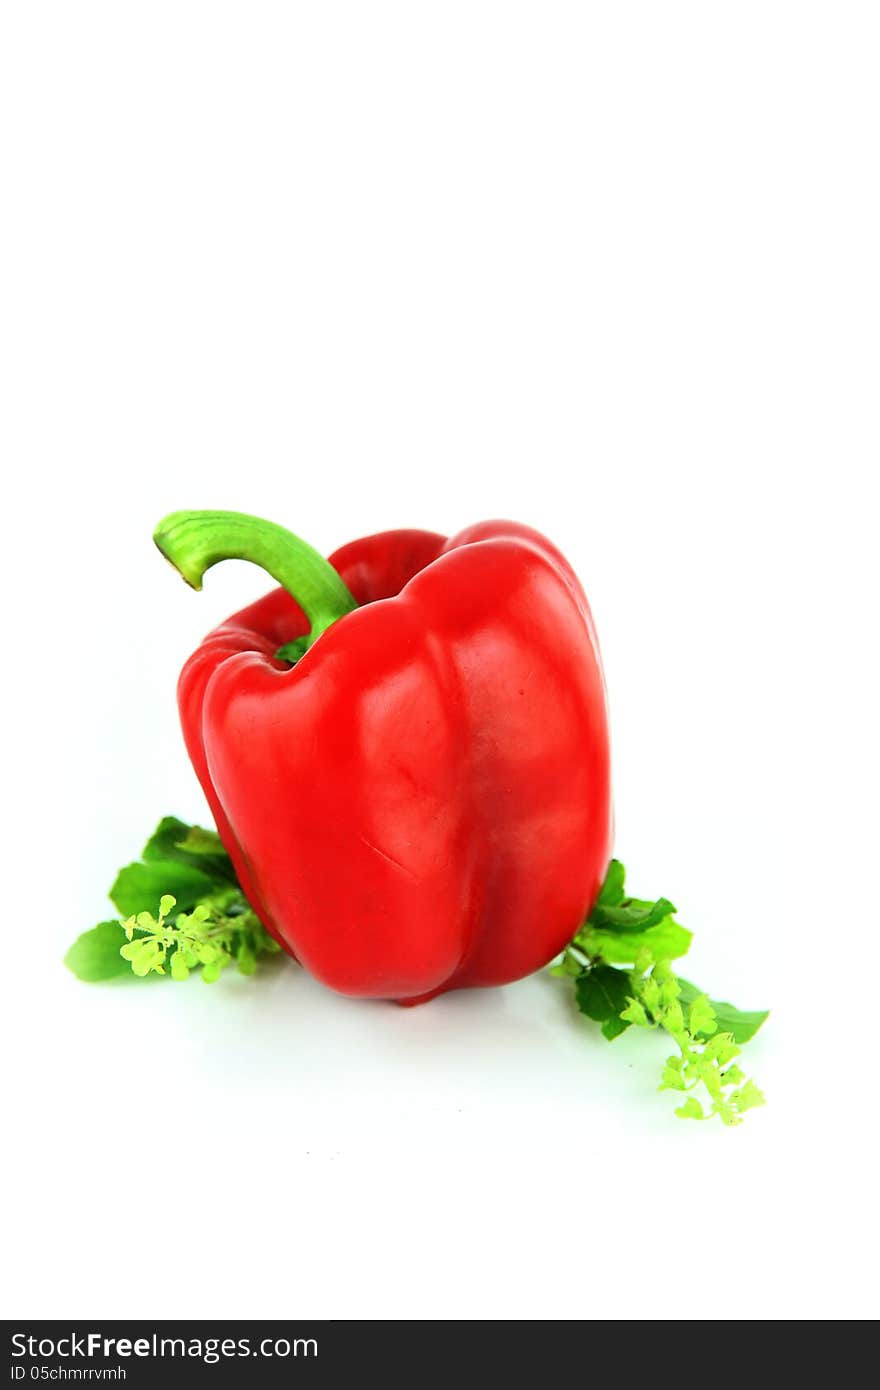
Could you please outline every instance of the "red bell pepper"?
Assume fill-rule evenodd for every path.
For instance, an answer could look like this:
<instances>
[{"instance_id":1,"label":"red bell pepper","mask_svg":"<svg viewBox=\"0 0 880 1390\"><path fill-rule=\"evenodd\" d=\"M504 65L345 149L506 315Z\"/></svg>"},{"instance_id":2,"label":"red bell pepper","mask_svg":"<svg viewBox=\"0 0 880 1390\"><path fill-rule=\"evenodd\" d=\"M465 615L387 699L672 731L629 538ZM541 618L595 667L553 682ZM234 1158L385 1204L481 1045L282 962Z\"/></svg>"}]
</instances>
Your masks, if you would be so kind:
<instances>
[{"instance_id":1,"label":"red bell pepper","mask_svg":"<svg viewBox=\"0 0 880 1390\"><path fill-rule=\"evenodd\" d=\"M225 558L252 559L282 585L211 632L184 667L177 692L186 746L244 890L269 932L318 979L347 994L416 1003L455 987L501 985L541 968L566 946L595 903L609 859L612 828L606 700L596 635L583 589L563 556L540 534L512 522L483 522L450 539L422 531L393 531L351 542L326 561L283 528L232 512L178 512L159 524L155 542L192 586L199 589L205 569Z\"/></svg>"}]
</instances>

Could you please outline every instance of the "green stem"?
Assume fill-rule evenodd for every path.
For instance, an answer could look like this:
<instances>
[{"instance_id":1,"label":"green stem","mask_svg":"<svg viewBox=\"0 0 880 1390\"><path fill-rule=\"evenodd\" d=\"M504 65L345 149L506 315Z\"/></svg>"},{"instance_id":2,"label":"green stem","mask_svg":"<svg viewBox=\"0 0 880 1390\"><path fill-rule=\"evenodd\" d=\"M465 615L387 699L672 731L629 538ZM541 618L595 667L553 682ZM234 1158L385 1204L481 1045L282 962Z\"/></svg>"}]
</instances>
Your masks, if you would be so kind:
<instances>
[{"instance_id":1,"label":"green stem","mask_svg":"<svg viewBox=\"0 0 880 1390\"><path fill-rule=\"evenodd\" d=\"M204 573L218 562L228 559L243 559L261 566L294 598L309 620L310 633L277 649L277 657L295 662L332 623L357 607L356 601L333 567L306 542L276 524L241 513L221 511L178 511L168 515L158 525L153 538L158 548L193 589L201 590Z\"/></svg>"}]
</instances>

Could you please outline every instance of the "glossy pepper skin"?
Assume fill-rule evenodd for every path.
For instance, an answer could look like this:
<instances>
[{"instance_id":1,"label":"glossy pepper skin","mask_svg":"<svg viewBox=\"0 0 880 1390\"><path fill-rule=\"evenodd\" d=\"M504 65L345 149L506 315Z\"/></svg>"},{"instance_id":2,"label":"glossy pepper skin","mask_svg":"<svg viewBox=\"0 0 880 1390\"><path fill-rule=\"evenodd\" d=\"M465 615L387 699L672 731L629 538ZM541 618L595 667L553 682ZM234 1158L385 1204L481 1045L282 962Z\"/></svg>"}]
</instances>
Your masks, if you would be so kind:
<instances>
[{"instance_id":1,"label":"glossy pepper skin","mask_svg":"<svg viewBox=\"0 0 880 1390\"><path fill-rule=\"evenodd\" d=\"M499 521L475 526L450 539L421 531L392 531L351 542L329 560L360 605L330 625L293 666L274 657L278 647L308 632L310 622L285 588L277 588L212 631L183 668L177 694L186 746L244 890L269 932L319 980L345 994L417 1003L448 989L510 982L544 967L569 941L595 902L609 860L612 830L607 713L600 657L586 597L571 568L550 542L525 526Z\"/></svg>"}]
</instances>

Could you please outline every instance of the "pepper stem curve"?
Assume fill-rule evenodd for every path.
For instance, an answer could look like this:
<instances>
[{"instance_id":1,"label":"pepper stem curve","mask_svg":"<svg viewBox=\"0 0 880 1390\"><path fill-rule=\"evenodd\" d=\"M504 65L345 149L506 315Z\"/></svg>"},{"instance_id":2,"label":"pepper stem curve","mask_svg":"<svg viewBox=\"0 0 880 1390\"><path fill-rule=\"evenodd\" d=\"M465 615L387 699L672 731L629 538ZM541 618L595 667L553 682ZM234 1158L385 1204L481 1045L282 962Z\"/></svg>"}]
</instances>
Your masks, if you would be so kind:
<instances>
[{"instance_id":1,"label":"pepper stem curve","mask_svg":"<svg viewBox=\"0 0 880 1390\"><path fill-rule=\"evenodd\" d=\"M279 525L240 512L198 510L172 512L160 522L152 536L157 547L193 589L201 590L204 573L218 562L228 559L247 560L260 566L286 590L302 609L310 623L310 633L283 645L275 655L294 663L329 626L359 605L331 565L309 544Z\"/></svg>"}]
</instances>

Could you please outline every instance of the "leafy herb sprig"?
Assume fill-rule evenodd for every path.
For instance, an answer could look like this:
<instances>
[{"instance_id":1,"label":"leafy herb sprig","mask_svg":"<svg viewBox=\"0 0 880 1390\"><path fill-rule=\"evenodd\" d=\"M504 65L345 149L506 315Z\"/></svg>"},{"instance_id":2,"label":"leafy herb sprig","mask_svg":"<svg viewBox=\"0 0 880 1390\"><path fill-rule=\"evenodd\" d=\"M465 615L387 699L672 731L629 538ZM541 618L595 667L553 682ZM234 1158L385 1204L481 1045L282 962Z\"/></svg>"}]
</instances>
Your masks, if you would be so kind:
<instances>
[{"instance_id":1,"label":"leafy herb sprig","mask_svg":"<svg viewBox=\"0 0 880 1390\"><path fill-rule=\"evenodd\" d=\"M259 957L279 953L280 947L259 922L238 884L232 864L217 834L166 816L144 848L141 860L125 867L119 873L109 895L123 918L105 921L78 937L65 956L65 963L80 979L95 982L133 974L139 977L168 974L179 982L198 970L206 984L216 981L227 967L234 963L241 974L253 975Z\"/></svg>"},{"instance_id":2,"label":"leafy herb sprig","mask_svg":"<svg viewBox=\"0 0 880 1390\"><path fill-rule=\"evenodd\" d=\"M764 1097L754 1081L746 1079L735 1059L768 1016L767 1011L744 1012L727 1003L713 1000L674 973L671 962L687 953L693 935L674 919L675 906L665 897L653 902L628 897L625 892L625 871L621 862L613 859L593 912L551 971L554 975L573 979L578 1009L599 1024L604 1038L612 1040L634 1025L663 1031L674 1041L679 1051L666 1059L659 1088L688 1094L674 1113L681 1118L702 1120L717 1116L726 1125L737 1125L748 1110L764 1103ZM703 1100L692 1092L702 1090Z\"/></svg>"}]
</instances>

